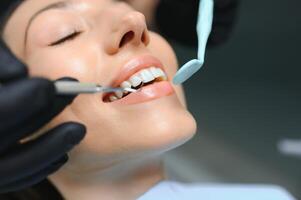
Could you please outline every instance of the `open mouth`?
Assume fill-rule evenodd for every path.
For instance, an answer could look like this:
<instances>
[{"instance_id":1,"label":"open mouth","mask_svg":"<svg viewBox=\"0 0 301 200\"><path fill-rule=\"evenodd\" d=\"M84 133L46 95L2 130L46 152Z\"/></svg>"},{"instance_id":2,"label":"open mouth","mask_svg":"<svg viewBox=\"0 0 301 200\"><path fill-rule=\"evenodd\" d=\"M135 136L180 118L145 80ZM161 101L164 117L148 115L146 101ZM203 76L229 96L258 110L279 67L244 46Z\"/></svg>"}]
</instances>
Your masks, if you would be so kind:
<instances>
[{"instance_id":1,"label":"open mouth","mask_svg":"<svg viewBox=\"0 0 301 200\"><path fill-rule=\"evenodd\" d=\"M152 66L141 70L137 72L128 79L124 81L119 85L115 86L117 87L137 89L139 93L139 90L146 86L148 86L155 83L165 81L167 80L167 75L160 67ZM117 101L122 99L131 94L132 93L126 92L116 92L114 93L109 93L105 94L103 98L104 102L108 103Z\"/></svg>"}]
</instances>

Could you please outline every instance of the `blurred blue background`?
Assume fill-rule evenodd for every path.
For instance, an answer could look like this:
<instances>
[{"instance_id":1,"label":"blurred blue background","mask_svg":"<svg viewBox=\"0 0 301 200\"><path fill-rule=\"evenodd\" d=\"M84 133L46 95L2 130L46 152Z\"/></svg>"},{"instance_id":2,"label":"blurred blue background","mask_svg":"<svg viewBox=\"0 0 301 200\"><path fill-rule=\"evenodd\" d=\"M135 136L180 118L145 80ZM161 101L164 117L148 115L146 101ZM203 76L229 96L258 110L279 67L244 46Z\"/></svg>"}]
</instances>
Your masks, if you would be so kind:
<instances>
[{"instance_id":1,"label":"blurred blue background","mask_svg":"<svg viewBox=\"0 0 301 200\"><path fill-rule=\"evenodd\" d=\"M280 185L285 188L299 199L301 199L301 158L281 154L277 148L278 141L285 138L301 139L301 53L300 49L301 41L301 0L276 1L272 0L242 0L239 11L237 24L231 38L226 44L208 51L206 64L202 70L191 79L184 84L189 108L198 122L198 132L194 139L166 155L166 164L172 178L183 181L241 183L267 183ZM196 56L196 50L174 43L181 64Z\"/></svg>"}]
</instances>

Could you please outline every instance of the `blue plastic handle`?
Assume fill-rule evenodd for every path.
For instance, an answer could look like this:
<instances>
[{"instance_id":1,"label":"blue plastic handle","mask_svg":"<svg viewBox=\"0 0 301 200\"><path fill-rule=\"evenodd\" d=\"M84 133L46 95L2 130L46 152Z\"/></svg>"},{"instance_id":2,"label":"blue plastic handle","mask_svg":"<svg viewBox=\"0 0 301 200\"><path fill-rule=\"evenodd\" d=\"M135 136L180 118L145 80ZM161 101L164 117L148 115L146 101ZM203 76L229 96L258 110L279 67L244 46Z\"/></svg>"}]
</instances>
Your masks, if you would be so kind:
<instances>
[{"instance_id":1,"label":"blue plastic handle","mask_svg":"<svg viewBox=\"0 0 301 200\"><path fill-rule=\"evenodd\" d=\"M183 83L187 80L194 74L198 71L200 70L204 63L206 48L209 36L211 32L212 28L213 21L214 5L214 1L212 0L201 0L199 4L198 22L197 24L198 46L198 59L194 59L188 62L180 68L176 74L173 79L173 83L177 85Z\"/></svg>"}]
</instances>

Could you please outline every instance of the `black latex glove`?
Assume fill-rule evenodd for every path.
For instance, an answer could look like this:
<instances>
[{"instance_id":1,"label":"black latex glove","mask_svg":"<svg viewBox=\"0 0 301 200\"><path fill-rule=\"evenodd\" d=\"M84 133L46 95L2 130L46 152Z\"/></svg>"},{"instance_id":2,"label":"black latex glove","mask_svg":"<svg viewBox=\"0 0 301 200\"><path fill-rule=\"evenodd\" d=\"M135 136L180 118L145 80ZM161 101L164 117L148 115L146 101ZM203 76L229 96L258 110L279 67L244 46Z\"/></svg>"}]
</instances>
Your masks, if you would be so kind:
<instances>
[{"instance_id":1,"label":"black latex glove","mask_svg":"<svg viewBox=\"0 0 301 200\"><path fill-rule=\"evenodd\" d=\"M52 173L58 170L68 159L67 152L82 140L86 131L83 125L75 123L65 123L49 131L35 141L24 144L20 144L18 141L23 138L32 134L48 122L63 110L66 106L72 102L75 96L56 96L54 84L49 80L38 78L28 78L25 66L15 58L2 42L0 42L0 82L2 85L0 87L0 193L14 191L28 187L39 182Z\"/></svg>"}]
</instances>

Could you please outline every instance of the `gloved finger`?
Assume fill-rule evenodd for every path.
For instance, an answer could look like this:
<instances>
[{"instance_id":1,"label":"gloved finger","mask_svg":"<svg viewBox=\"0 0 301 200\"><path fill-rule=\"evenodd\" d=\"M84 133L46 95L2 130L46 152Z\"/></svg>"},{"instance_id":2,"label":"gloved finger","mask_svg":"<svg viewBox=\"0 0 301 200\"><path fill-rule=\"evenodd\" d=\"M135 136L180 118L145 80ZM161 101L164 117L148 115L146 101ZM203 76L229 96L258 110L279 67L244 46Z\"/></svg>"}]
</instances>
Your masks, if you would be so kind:
<instances>
[{"instance_id":1,"label":"gloved finger","mask_svg":"<svg viewBox=\"0 0 301 200\"><path fill-rule=\"evenodd\" d=\"M20 81L20 92L16 91L13 87L10 92L10 88L6 88L4 91L0 90L0 121L4 123L0 123L0 151L8 146L40 128L62 111L67 105L71 103L75 96L56 96L54 87L52 82L48 81L49 80L35 78L26 81L24 80ZM1 95L3 91L4 94L6 90L6 95Z\"/></svg>"},{"instance_id":2,"label":"gloved finger","mask_svg":"<svg viewBox=\"0 0 301 200\"><path fill-rule=\"evenodd\" d=\"M3 184L11 182L21 177L29 176L32 172L39 171L47 166L62 156L69 151L83 139L86 131L84 126L80 124L69 122L61 125L53 129L43 136L35 141L28 143L24 145L20 145L20 148L14 150L10 152L5 152L0 159L0 169L1 181Z\"/></svg>"},{"instance_id":3,"label":"gloved finger","mask_svg":"<svg viewBox=\"0 0 301 200\"><path fill-rule=\"evenodd\" d=\"M55 96L55 90L53 84L49 81L45 79L36 78L32 79L21 80L7 86L0 88L0 111L1 109L0 118L1 123L0 128L0 132L4 129L9 126L14 126L25 119L32 117L35 113L39 112L44 109L54 100Z\"/></svg>"},{"instance_id":4,"label":"gloved finger","mask_svg":"<svg viewBox=\"0 0 301 200\"><path fill-rule=\"evenodd\" d=\"M52 112L57 113L57 109L60 111L73 100L75 96L56 96L55 92L55 88L53 82L49 80L40 78L33 78L15 82L11 84L0 89L0 121L3 122L0 126L0 131L2 131L5 127L14 126L23 121L42 111L46 111L49 112L49 106L54 106L55 110Z\"/></svg>"},{"instance_id":5,"label":"gloved finger","mask_svg":"<svg viewBox=\"0 0 301 200\"><path fill-rule=\"evenodd\" d=\"M23 63L17 59L14 55L2 40L0 40L0 83L4 83L26 77L27 75L27 69Z\"/></svg>"},{"instance_id":6,"label":"gloved finger","mask_svg":"<svg viewBox=\"0 0 301 200\"><path fill-rule=\"evenodd\" d=\"M63 156L63 157L53 163L49 166L42 170L36 173L32 174L28 176L15 181L14 182L3 185L2 185L0 181L0 194L2 193L6 193L21 190L27 188L36 184L40 182L46 178L50 175L54 173L62 167L68 160L68 156L66 155Z\"/></svg>"}]
</instances>

